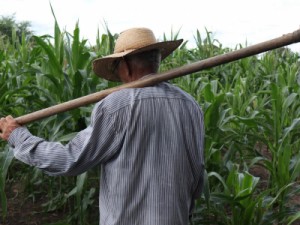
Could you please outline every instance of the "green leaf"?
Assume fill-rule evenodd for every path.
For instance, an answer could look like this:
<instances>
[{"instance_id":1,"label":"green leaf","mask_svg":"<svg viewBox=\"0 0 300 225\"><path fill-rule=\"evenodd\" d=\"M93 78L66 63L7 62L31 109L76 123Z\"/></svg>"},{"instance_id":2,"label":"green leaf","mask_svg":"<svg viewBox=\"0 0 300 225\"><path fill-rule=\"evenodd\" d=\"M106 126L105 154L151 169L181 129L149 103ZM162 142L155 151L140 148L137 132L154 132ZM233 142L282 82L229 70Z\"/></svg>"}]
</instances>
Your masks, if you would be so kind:
<instances>
[{"instance_id":1,"label":"green leaf","mask_svg":"<svg viewBox=\"0 0 300 225\"><path fill-rule=\"evenodd\" d=\"M292 122L292 123L289 127L285 128L283 132L284 134L282 140L282 142L287 138L290 133L296 129L299 129L300 122L300 118L295 118Z\"/></svg>"},{"instance_id":2,"label":"green leaf","mask_svg":"<svg viewBox=\"0 0 300 225\"><path fill-rule=\"evenodd\" d=\"M207 102L213 102L215 97L214 94L211 89L211 85L209 82L208 85L207 83L203 89L202 94L204 98Z\"/></svg>"},{"instance_id":3,"label":"green leaf","mask_svg":"<svg viewBox=\"0 0 300 225\"><path fill-rule=\"evenodd\" d=\"M72 99L77 98L82 96L82 90L83 78L81 73L79 72L81 71L76 71L76 73L74 75L73 92L73 94Z\"/></svg>"},{"instance_id":4,"label":"green leaf","mask_svg":"<svg viewBox=\"0 0 300 225\"><path fill-rule=\"evenodd\" d=\"M220 95L215 97L214 101L209 105L204 114L204 117L206 126L210 128L211 129L217 128L219 123L220 115L221 106L223 102L225 94L220 94Z\"/></svg>"},{"instance_id":5,"label":"green leaf","mask_svg":"<svg viewBox=\"0 0 300 225\"><path fill-rule=\"evenodd\" d=\"M79 132L74 132L72 133L71 133L61 136L56 140L59 142L68 142L74 138L77 134Z\"/></svg>"},{"instance_id":6,"label":"green leaf","mask_svg":"<svg viewBox=\"0 0 300 225\"><path fill-rule=\"evenodd\" d=\"M5 183L8 169L14 157L13 152L8 149L8 146L6 146L4 151L2 152L0 152L0 163L1 161L0 168L0 195L1 201L2 215L3 221L6 217L7 213L7 200L5 192Z\"/></svg>"},{"instance_id":7,"label":"green leaf","mask_svg":"<svg viewBox=\"0 0 300 225\"><path fill-rule=\"evenodd\" d=\"M294 158L295 162L296 161L292 169L291 178L290 176L291 181L297 181L295 180L299 177L300 171L300 154L298 153Z\"/></svg>"},{"instance_id":8,"label":"green leaf","mask_svg":"<svg viewBox=\"0 0 300 225\"><path fill-rule=\"evenodd\" d=\"M293 215L288 217L288 221L289 221L287 225L292 225L292 223L300 219L300 212L298 212Z\"/></svg>"},{"instance_id":9,"label":"green leaf","mask_svg":"<svg viewBox=\"0 0 300 225\"><path fill-rule=\"evenodd\" d=\"M225 192L229 192L228 186L227 185L225 181L220 174L219 174L215 172L209 172L207 176L208 176L208 178L212 177L213 176L217 178L222 184L224 188Z\"/></svg>"},{"instance_id":10,"label":"green leaf","mask_svg":"<svg viewBox=\"0 0 300 225\"><path fill-rule=\"evenodd\" d=\"M79 51L80 47L79 34L79 30L78 23L77 21L76 26L73 32L73 36L72 51L72 61L73 69L75 72L78 68L79 57L80 52Z\"/></svg>"},{"instance_id":11,"label":"green leaf","mask_svg":"<svg viewBox=\"0 0 300 225\"><path fill-rule=\"evenodd\" d=\"M45 52L49 58L49 65L48 65L53 73L53 75L60 76L61 76L62 72L62 70L58 60L57 59L53 50L43 39L37 36L34 36L34 38L38 45L40 45Z\"/></svg>"}]
</instances>

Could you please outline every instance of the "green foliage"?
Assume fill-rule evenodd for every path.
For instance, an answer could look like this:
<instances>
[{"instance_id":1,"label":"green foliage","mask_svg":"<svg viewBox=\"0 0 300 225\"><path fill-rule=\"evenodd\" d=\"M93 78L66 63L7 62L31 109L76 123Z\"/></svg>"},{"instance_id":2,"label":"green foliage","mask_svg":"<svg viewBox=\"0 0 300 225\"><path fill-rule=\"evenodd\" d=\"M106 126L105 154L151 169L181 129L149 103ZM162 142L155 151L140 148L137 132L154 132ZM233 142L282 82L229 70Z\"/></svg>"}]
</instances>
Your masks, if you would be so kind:
<instances>
[{"instance_id":1,"label":"green foliage","mask_svg":"<svg viewBox=\"0 0 300 225\"><path fill-rule=\"evenodd\" d=\"M299 55L286 48L282 48L261 55L246 58L170 81L190 94L199 102L204 112L205 132L205 160L206 166L205 185L202 196L197 200L191 224L261 225L272 224L291 224L299 219L299 207L292 202L300 193L299 179L300 167L299 137L300 117L300 78ZM107 27L106 34L97 34L95 46L88 46L85 39L80 39L79 22L75 25L73 33L62 31L55 18L54 36L34 36L30 40L24 31L20 39L16 30L12 30L9 40L0 35L0 116L11 115L18 116L118 85L117 83L106 81L94 75L90 63L96 58L112 53L117 35L110 32ZM45 211L60 210L66 212L66 218L53 224L93 224L98 222L90 216L93 212L92 207L96 205L100 173L98 168L76 177L48 177L36 169L23 166L23 170L10 176L22 181L29 197L34 201L41 194L48 200L44 205ZM91 105L50 117L41 121L28 125L32 133L52 141L68 142L79 130L84 129L90 121ZM231 51L213 38L212 33L206 30L205 39L197 29L195 37L196 47L190 49L186 41L164 61L159 70L164 71L196 61ZM6 214L6 201L4 185L8 172L18 163L12 160L6 144L1 142L1 160L6 160L0 173L1 182L0 191L3 218ZM171 40L180 39L180 32L171 32ZM237 48L244 47L237 44Z\"/></svg>"},{"instance_id":2,"label":"green foliage","mask_svg":"<svg viewBox=\"0 0 300 225\"><path fill-rule=\"evenodd\" d=\"M2 217L3 221L4 221L7 214L7 200L5 192L5 186L8 169L13 159L13 153L11 150L10 152L7 146L6 146L4 150L0 152L0 198L1 202L0 202L2 210Z\"/></svg>"},{"instance_id":3,"label":"green foliage","mask_svg":"<svg viewBox=\"0 0 300 225\"><path fill-rule=\"evenodd\" d=\"M41 109L107 88L107 83L101 83L101 80L92 73L91 64L92 60L96 57L96 52L91 51L86 44L86 40L80 40L80 31L77 23L76 25L73 34L61 31L55 19L55 33L54 38L48 35L42 36L33 36L32 41L27 41L24 34L21 41L17 38L14 31L12 37L12 44L8 41L0 50L0 55L1 59L0 66L0 112L1 116L10 115L17 116ZM29 197L35 201L36 195L40 195L43 191L49 200L43 205L46 211L60 210L65 209L67 204L71 214L65 218L68 223L74 223L87 224L89 219L87 211L94 201L95 193L98 188L88 184L87 178L95 179L95 176L81 175L77 177L77 181L73 178L60 178L48 177L44 175L36 169L31 168L29 174L18 174L25 180L24 184L26 189L29 193ZM89 122L92 106L88 106L65 113L28 125L30 129L33 133L49 140L67 142L80 130L84 129ZM1 198L3 205L3 216L6 211L5 198ZM5 197L4 190L4 185L1 185L1 195ZM1 173L4 183L6 175L2 170ZM97 172L96 180L99 180L99 172ZM47 191L40 190L35 191L42 188ZM0 143L2 147L5 143Z\"/></svg>"}]
</instances>

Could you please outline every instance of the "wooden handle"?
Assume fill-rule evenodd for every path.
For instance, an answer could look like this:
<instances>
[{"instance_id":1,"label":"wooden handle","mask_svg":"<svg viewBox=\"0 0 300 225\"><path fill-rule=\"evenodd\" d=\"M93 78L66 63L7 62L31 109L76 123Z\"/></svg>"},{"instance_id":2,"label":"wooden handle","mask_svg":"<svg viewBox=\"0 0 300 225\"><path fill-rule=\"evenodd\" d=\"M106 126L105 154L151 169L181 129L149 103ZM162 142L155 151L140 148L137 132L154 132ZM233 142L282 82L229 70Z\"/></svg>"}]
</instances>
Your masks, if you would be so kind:
<instances>
[{"instance_id":1,"label":"wooden handle","mask_svg":"<svg viewBox=\"0 0 300 225\"><path fill-rule=\"evenodd\" d=\"M98 92L82 97L60 104L31 113L16 118L17 122L22 125L42 119L56 114L64 112L83 106L93 103L97 102L113 92L118 91L125 88L137 88L154 85L160 82L165 81L189 74L202 70L210 68L227 63L240 59L251 56L274 49L278 48L295 43L300 42L300 29L293 32L274 39L257 44L237 50L221 55L216 56L203 60L161 73L145 77L144 79L139 80L108 89Z\"/></svg>"}]
</instances>

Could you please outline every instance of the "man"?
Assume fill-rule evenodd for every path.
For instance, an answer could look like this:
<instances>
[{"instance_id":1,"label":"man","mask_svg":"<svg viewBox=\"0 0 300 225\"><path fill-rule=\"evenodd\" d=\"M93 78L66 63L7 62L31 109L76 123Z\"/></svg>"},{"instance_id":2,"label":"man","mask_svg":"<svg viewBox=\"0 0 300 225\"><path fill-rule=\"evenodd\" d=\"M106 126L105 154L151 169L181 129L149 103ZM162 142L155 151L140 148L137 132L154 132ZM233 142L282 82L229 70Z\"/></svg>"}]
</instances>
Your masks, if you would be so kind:
<instances>
[{"instance_id":1,"label":"man","mask_svg":"<svg viewBox=\"0 0 300 225\"><path fill-rule=\"evenodd\" d=\"M34 136L24 127L19 126L11 116L0 119L1 138L7 140L13 149L16 158L30 165L36 166L50 175L77 175L101 163L100 198L100 225L187 225L194 201L200 195L203 184L203 173L204 169L203 154L204 129L202 112L198 104L191 96L167 82L163 82L154 86L142 88L129 88L114 92L96 104L91 115L91 124L66 145L56 142L48 142L41 138ZM144 28L134 28L122 32L116 42L114 54L93 61L94 72L99 76L112 81L130 82L157 73L161 60L168 56L181 44L182 40L175 41L157 42L151 30Z\"/></svg>"}]
</instances>

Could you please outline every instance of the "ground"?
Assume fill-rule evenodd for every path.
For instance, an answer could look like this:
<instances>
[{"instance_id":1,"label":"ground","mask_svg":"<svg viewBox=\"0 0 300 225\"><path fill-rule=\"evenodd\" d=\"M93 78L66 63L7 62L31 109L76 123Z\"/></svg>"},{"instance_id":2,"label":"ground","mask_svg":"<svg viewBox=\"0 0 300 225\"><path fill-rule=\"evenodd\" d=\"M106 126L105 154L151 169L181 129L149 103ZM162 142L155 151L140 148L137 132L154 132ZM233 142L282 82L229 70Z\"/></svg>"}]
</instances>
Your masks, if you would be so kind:
<instances>
[{"instance_id":1,"label":"ground","mask_svg":"<svg viewBox=\"0 0 300 225\"><path fill-rule=\"evenodd\" d=\"M43 212L43 208L42 205L46 200L42 198L36 199L34 203L31 199L26 197L21 187L18 183L13 183L8 185L6 193L8 201L8 213L7 217L5 221L3 221L3 218L0 218L0 224L3 225L42 225L54 223L60 221L64 219L64 212L55 212L47 213Z\"/></svg>"}]
</instances>

